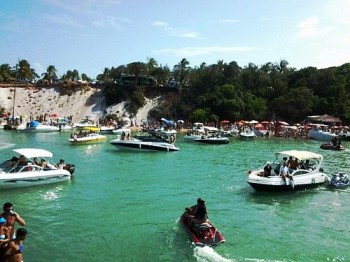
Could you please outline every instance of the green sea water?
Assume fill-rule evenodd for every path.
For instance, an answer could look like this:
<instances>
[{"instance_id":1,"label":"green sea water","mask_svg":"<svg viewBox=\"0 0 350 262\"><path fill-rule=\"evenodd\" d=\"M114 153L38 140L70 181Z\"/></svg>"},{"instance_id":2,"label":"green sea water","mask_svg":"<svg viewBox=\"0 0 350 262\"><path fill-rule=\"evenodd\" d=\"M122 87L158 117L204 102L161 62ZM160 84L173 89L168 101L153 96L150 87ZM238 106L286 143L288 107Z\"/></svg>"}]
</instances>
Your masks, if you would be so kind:
<instances>
[{"instance_id":1,"label":"green sea water","mask_svg":"<svg viewBox=\"0 0 350 262\"><path fill-rule=\"evenodd\" d=\"M1 202L13 202L15 210L26 220L29 233L25 242L24 261L199 261L350 261L350 188L343 190L330 190L324 187L310 190L285 193L263 193L254 191L246 182L247 171L262 166L268 160L273 160L274 152L291 149L306 150L321 153L324 157L325 174L340 171L350 173L350 149L341 152L323 151L319 148L320 142L305 140L286 140L282 138L258 138L253 141L244 141L233 137L228 145L204 145L185 142L179 134L177 144L179 152L166 153L162 152L148 153L118 151L108 142L115 137L110 136L106 143L90 145L71 146L67 140L70 133L29 134L1 130L0 135L0 155L3 160L12 156L12 149L26 147L42 148L52 151L57 162L61 157L77 166L73 181L58 184L22 189L0 191ZM225 236L226 243L215 248L199 248L192 245L178 222L180 216L186 207L193 205L199 196L206 200L210 219ZM343 143L346 148L350 148L350 144Z\"/></svg>"}]
</instances>

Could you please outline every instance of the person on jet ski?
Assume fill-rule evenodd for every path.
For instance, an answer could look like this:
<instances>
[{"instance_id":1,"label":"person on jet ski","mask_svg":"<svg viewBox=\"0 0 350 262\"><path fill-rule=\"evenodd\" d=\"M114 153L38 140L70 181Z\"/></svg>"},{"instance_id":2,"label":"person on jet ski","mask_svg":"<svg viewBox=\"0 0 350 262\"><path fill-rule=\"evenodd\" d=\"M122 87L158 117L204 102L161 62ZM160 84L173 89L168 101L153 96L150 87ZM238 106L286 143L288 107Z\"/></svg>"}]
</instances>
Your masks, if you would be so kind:
<instances>
[{"instance_id":1,"label":"person on jet ski","mask_svg":"<svg viewBox=\"0 0 350 262\"><path fill-rule=\"evenodd\" d=\"M190 212L190 218L191 216L190 223L190 227L193 227L194 224L199 224L204 222L208 219L206 205L204 200L200 198L197 199L197 204L191 207Z\"/></svg>"}]
</instances>

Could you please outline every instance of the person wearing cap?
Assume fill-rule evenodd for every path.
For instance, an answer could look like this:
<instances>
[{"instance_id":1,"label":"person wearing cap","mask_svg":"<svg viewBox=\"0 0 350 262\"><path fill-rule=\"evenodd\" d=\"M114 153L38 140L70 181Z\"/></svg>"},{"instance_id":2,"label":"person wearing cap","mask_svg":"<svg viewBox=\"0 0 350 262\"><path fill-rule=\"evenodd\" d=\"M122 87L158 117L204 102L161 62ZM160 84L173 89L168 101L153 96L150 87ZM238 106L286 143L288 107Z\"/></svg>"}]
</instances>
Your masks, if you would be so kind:
<instances>
[{"instance_id":1,"label":"person wearing cap","mask_svg":"<svg viewBox=\"0 0 350 262\"><path fill-rule=\"evenodd\" d=\"M10 240L10 231L6 225L6 220L4 217L0 217L0 261L3 261L3 256L5 252L7 246Z\"/></svg>"},{"instance_id":2,"label":"person wearing cap","mask_svg":"<svg viewBox=\"0 0 350 262\"><path fill-rule=\"evenodd\" d=\"M15 224L16 222L22 226L25 226L25 221L18 213L13 211L13 204L9 202L8 202L3 205L3 210L4 212L0 214L0 217L4 217L2 218L6 219L6 225L9 229L10 231L10 235L13 236L15 232Z\"/></svg>"},{"instance_id":3,"label":"person wearing cap","mask_svg":"<svg viewBox=\"0 0 350 262\"><path fill-rule=\"evenodd\" d=\"M24 247L23 243L26 238L27 232L28 231L24 228L19 228L16 232L16 237L14 240L10 241L6 249L4 257L5 261L10 262L14 262L23 261L23 255Z\"/></svg>"}]
</instances>

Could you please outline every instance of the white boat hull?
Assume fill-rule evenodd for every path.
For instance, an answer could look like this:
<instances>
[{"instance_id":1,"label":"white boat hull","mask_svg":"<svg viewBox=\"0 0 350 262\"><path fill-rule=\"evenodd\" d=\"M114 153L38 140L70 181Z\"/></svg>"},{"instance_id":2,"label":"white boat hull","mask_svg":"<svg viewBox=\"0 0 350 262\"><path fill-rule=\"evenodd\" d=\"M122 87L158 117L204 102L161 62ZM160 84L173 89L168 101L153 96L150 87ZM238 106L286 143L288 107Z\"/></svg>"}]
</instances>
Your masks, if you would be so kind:
<instances>
[{"instance_id":1,"label":"white boat hull","mask_svg":"<svg viewBox=\"0 0 350 262\"><path fill-rule=\"evenodd\" d=\"M56 126L52 126L40 125L36 127L33 127L19 126L17 129L18 132L37 133L43 133L56 132L60 131L60 128Z\"/></svg>"},{"instance_id":2,"label":"white boat hull","mask_svg":"<svg viewBox=\"0 0 350 262\"><path fill-rule=\"evenodd\" d=\"M163 142L148 142L137 140L123 140L115 139L117 140L112 140L111 143L113 145L117 148L121 150L134 151L143 151L148 152L163 151L167 152L178 151L180 150L175 146L174 145Z\"/></svg>"},{"instance_id":3,"label":"white boat hull","mask_svg":"<svg viewBox=\"0 0 350 262\"><path fill-rule=\"evenodd\" d=\"M71 180L72 173L65 169L61 169L50 163L50 159L52 158L53 154L47 150L31 148L14 149L13 151L19 155L19 160L11 160L14 158L4 161L0 166L0 189L8 189L42 185L56 183ZM40 159L45 159L45 165L41 166L35 162L35 159ZM21 160L23 156L23 162Z\"/></svg>"},{"instance_id":4,"label":"white boat hull","mask_svg":"<svg viewBox=\"0 0 350 262\"><path fill-rule=\"evenodd\" d=\"M306 151L290 150L276 153L276 160L271 165L272 169L270 175L265 176L263 168L252 172L248 175L247 183L251 185L255 190L262 191L285 191L303 189L317 187L324 184L328 181L328 176L324 174L322 165L323 161L323 156L321 155ZM281 161L283 157L288 160L290 156L297 161L300 161L297 168L293 169L289 169L289 174L285 176L279 175L281 164L283 168L283 161L287 166L286 160Z\"/></svg>"},{"instance_id":5,"label":"white boat hull","mask_svg":"<svg viewBox=\"0 0 350 262\"><path fill-rule=\"evenodd\" d=\"M54 170L46 171L42 170L37 172L24 172L20 175L16 175L12 174L7 175L0 172L0 189L7 189L27 187L57 183L67 181L71 179L71 174L66 170Z\"/></svg>"}]
</instances>

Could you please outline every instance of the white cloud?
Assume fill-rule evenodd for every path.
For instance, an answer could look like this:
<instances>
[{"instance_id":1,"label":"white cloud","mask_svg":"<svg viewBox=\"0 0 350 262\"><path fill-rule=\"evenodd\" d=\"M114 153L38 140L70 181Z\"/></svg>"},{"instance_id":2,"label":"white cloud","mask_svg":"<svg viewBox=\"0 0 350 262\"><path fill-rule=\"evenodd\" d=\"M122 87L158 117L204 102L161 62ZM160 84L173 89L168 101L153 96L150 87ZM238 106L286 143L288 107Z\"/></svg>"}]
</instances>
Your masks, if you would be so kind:
<instances>
[{"instance_id":1,"label":"white cloud","mask_svg":"<svg viewBox=\"0 0 350 262\"><path fill-rule=\"evenodd\" d=\"M159 21L154 21L152 24L153 26L163 28L168 28L169 26L169 24L165 22Z\"/></svg>"},{"instance_id":2,"label":"white cloud","mask_svg":"<svg viewBox=\"0 0 350 262\"><path fill-rule=\"evenodd\" d=\"M187 32L189 33L178 34L179 37L188 38L190 38L195 39L199 37L199 34L196 32Z\"/></svg>"},{"instance_id":3,"label":"white cloud","mask_svg":"<svg viewBox=\"0 0 350 262\"><path fill-rule=\"evenodd\" d=\"M310 38L314 37L323 36L327 34L331 31L331 27L327 27L321 28L319 25L319 19L315 17L310 17L305 20L300 22L297 26L299 30L298 33L298 37L303 38Z\"/></svg>"},{"instance_id":4,"label":"white cloud","mask_svg":"<svg viewBox=\"0 0 350 262\"><path fill-rule=\"evenodd\" d=\"M222 23L227 23L232 24L233 23L237 23L240 21L236 19L223 19L219 21Z\"/></svg>"},{"instance_id":5,"label":"white cloud","mask_svg":"<svg viewBox=\"0 0 350 262\"><path fill-rule=\"evenodd\" d=\"M199 38L199 33L197 32L181 32L178 30L170 26L168 23L160 21L155 21L151 24L154 26L162 29L168 33L170 35L171 35L183 38L189 38L194 39Z\"/></svg>"},{"instance_id":6,"label":"white cloud","mask_svg":"<svg viewBox=\"0 0 350 262\"><path fill-rule=\"evenodd\" d=\"M60 15L62 16L52 15L46 15L46 18L57 24L62 25L74 27L78 27L80 28L84 27L84 26L73 19L67 15L65 14Z\"/></svg>"},{"instance_id":7,"label":"white cloud","mask_svg":"<svg viewBox=\"0 0 350 262\"><path fill-rule=\"evenodd\" d=\"M190 47L174 49L162 49L154 50L154 54L159 55L171 56L182 57L193 57L206 55L217 54L235 54L250 51L256 48L252 47L231 47L215 46L211 46L209 47Z\"/></svg>"}]
</instances>

